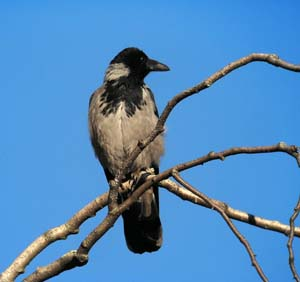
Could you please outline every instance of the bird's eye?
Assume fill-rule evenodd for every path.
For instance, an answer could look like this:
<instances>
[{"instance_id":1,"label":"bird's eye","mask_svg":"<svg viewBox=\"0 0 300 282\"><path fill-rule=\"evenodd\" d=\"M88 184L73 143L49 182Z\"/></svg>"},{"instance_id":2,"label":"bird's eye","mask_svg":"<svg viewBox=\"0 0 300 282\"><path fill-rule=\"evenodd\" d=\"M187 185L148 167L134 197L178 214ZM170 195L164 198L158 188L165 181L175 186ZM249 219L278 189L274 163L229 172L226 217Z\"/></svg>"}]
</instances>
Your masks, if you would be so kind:
<instances>
[{"instance_id":1,"label":"bird's eye","mask_svg":"<svg viewBox=\"0 0 300 282\"><path fill-rule=\"evenodd\" d=\"M142 62L146 59L144 57L140 57L140 61Z\"/></svg>"}]
</instances>

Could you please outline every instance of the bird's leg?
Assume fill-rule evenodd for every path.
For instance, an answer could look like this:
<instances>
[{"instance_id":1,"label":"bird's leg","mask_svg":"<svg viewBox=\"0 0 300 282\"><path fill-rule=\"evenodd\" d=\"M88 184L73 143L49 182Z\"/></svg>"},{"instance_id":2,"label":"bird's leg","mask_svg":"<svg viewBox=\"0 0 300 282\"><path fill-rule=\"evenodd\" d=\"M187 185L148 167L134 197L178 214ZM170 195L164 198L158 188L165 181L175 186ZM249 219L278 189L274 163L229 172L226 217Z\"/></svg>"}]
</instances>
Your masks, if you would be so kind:
<instances>
[{"instance_id":1,"label":"bird's leg","mask_svg":"<svg viewBox=\"0 0 300 282\"><path fill-rule=\"evenodd\" d=\"M141 185L147 180L148 176L153 175L155 175L154 169L152 168L147 168L147 169L139 171L139 173L135 175L135 187L133 188L136 188Z\"/></svg>"},{"instance_id":2,"label":"bird's leg","mask_svg":"<svg viewBox=\"0 0 300 282\"><path fill-rule=\"evenodd\" d=\"M119 192L122 193L126 193L127 191L127 193L133 190L134 181L133 179L129 179L129 180L122 182L120 188Z\"/></svg>"},{"instance_id":3,"label":"bird's leg","mask_svg":"<svg viewBox=\"0 0 300 282\"><path fill-rule=\"evenodd\" d=\"M121 203L125 200L126 200L133 190L134 181L133 179L129 179L129 180L122 182L119 188L118 195L119 193L119 203Z\"/></svg>"}]
</instances>

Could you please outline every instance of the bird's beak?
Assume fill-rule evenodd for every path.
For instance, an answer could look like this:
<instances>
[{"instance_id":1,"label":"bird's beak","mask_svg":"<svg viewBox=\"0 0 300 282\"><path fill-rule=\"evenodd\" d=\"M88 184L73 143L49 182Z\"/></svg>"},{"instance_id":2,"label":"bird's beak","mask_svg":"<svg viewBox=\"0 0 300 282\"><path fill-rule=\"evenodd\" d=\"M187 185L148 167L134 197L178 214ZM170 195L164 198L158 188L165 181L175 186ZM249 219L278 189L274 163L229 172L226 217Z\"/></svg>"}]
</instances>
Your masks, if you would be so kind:
<instances>
[{"instance_id":1,"label":"bird's beak","mask_svg":"<svg viewBox=\"0 0 300 282\"><path fill-rule=\"evenodd\" d=\"M147 63L147 67L149 71L168 71L170 70L168 66L152 59L148 59Z\"/></svg>"}]
</instances>

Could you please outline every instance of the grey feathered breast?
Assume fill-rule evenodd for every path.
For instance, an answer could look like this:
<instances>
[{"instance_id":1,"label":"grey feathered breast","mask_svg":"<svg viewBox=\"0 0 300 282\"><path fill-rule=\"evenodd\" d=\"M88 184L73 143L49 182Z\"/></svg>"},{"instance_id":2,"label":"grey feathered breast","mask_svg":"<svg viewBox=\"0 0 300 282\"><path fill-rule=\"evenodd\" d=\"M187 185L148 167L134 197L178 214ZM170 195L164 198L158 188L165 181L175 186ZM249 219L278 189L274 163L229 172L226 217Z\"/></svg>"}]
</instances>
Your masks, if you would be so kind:
<instances>
[{"instance_id":1,"label":"grey feathered breast","mask_svg":"<svg viewBox=\"0 0 300 282\"><path fill-rule=\"evenodd\" d=\"M128 114L129 107L134 105L129 104L125 97L120 97L117 104L108 106L109 102L104 99L106 88L105 83L104 86L96 90L92 96L90 101L89 112L89 128L91 139L96 155L104 168L109 170L112 175L116 175L132 151L136 146L139 140L146 138L154 128L158 120L156 107L154 99L150 89L145 85L142 86L142 90L139 94L142 102L135 106L133 114ZM162 135L160 135L142 152L134 162L130 169L127 173L159 165L160 156L163 154L164 148Z\"/></svg>"}]
</instances>

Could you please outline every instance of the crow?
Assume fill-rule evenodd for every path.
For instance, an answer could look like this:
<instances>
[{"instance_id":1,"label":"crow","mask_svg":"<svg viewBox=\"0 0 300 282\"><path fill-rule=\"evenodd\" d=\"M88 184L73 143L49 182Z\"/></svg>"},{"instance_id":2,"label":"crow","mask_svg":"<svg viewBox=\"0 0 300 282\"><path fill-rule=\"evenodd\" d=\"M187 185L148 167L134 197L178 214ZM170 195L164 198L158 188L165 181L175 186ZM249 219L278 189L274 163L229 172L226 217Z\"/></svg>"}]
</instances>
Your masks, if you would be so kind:
<instances>
[{"instance_id":1,"label":"crow","mask_svg":"<svg viewBox=\"0 0 300 282\"><path fill-rule=\"evenodd\" d=\"M105 73L103 85L92 94L89 104L89 129L91 142L96 155L104 170L108 182L112 181L121 169L138 142L148 136L154 128L158 119L158 112L152 91L144 82L144 78L152 71L168 71L169 67L155 60L149 58L141 49L130 47L118 53L110 63ZM159 202L158 187L153 185L128 209L122 214L124 226L125 239L129 250L135 253L140 253L157 251L162 246L162 228L159 213ZM164 150L163 134L161 134L143 150L125 173L122 183L131 183L132 187L128 193L119 195L119 202L123 201L133 192L134 188L142 184L141 178L137 177L151 168L157 174L159 170L159 162Z\"/></svg>"}]
</instances>

